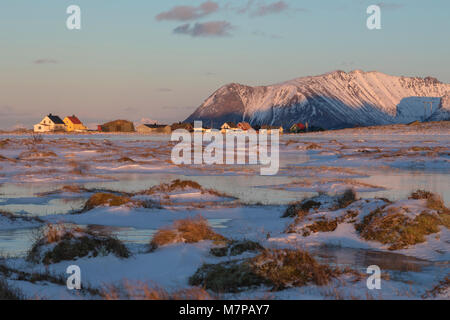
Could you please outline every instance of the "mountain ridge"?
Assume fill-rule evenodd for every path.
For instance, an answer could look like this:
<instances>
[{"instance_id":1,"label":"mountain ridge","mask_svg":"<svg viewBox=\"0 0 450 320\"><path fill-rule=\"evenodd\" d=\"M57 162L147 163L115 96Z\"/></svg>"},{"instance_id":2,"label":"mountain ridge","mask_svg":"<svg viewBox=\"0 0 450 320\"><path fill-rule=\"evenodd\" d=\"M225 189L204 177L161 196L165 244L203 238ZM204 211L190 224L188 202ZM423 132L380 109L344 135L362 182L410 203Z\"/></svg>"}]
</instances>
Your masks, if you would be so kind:
<instances>
[{"instance_id":1,"label":"mountain ridge","mask_svg":"<svg viewBox=\"0 0 450 320\"><path fill-rule=\"evenodd\" d=\"M204 102L186 121L201 120L216 127L227 121L241 122L246 121L254 125L280 125L287 127L298 122L307 122L311 125L331 129L359 126L380 125L411 122L417 120L437 119L442 120L450 119L450 115L441 103L447 95L450 96L450 85L431 77L422 78L416 77L391 76L377 71L366 72L359 70L348 72L338 70L320 75L297 78L276 84L265 86L251 86L235 83L224 85L207 98ZM428 108L431 101L432 111Z\"/></svg>"}]
</instances>

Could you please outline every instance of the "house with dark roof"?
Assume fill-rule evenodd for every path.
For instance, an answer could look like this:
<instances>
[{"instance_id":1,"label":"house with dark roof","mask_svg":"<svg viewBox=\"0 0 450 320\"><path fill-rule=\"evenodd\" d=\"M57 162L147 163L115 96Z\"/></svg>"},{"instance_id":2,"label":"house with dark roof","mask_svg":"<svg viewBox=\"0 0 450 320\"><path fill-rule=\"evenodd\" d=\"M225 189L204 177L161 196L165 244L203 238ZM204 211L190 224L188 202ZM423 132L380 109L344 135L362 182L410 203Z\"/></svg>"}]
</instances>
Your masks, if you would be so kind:
<instances>
[{"instance_id":1,"label":"house with dark roof","mask_svg":"<svg viewBox=\"0 0 450 320\"><path fill-rule=\"evenodd\" d=\"M83 132L87 131L87 127L83 125L83 123L74 115L70 116L67 116L63 121L66 126L66 130L69 132Z\"/></svg>"},{"instance_id":2,"label":"house with dark roof","mask_svg":"<svg viewBox=\"0 0 450 320\"><path fill-rule=\"evenodd\" d=\"M238 126L233 122L225 122L221 127L221 131L222 133L233 132L238 130Z\"/></svg>"},{"instance_id":3,"label":"house with dark roof","mask_svg":"<svg viewBox=\"0 0 450 320\"><path fill-rule=\"evenodd\" d=\"M64 131L66 130L66 126L62 119L58 116L54 115L50 114L46 116L42 119L40 123L34 125L34 132L42 133L49 132L57 132Z\"/></svg>"}]
</instances>

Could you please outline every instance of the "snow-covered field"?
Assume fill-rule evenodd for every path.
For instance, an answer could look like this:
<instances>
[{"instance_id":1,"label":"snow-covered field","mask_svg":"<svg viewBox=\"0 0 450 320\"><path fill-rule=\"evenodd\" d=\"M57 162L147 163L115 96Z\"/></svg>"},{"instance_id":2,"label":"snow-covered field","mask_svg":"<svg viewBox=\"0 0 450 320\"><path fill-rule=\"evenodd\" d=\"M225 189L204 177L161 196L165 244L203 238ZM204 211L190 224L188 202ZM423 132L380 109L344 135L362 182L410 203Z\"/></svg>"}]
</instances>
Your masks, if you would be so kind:
<instances>
[{"instance_id":1,"label":"snow-covered field","mask_svg":"<svg viewBox=\"0 0 450 320\"><path fill-rule=\"evenodd\" d=\"M189 280L203 264L213 264L254 258L258 252L245 252L236 256L216 257L209 250L218 246L217 242L208 240L192 243L171 243L150 251L150 242L157 231L178 220L201 216L207 219L215 232L231 240L249 240L257 242L266 249L292 249L308 251L320 264L353 270L333 277L325 286L312 283L275 290L267 285L249 287L238 292L208 293L222 299L262 298L283 299L449 299L448 279L450 272L450 231L444 222L416 243L397 246L364 236L364 225L372 215L382 221L395 214L410 222L425 213L432 219L449 219L439 207L433 206L425 199L410 199L411 193L419 189L427 190L442 198L445 205L450 208L450 126L446 123L430 125L365 128L301 135L284 135L280 142L281 167L277 176L261 177L257 166L185 166L172 164L169 158L173 144L167 136L111 135L45 135L41 141L28 136L0 135L0 278L5 278L10 287L19 289L26 299L102 299L109 288L141 283L163 288L169 292L190 288ZM96 229L124 242L131 255L121 258L109 252L46 264L29 260L29 252L47 224ZM83 291L70 291L65 287L66 267L76 264L81 268ZM378 265L382 272L381 290L367 289L367 266ZM123 197L124 203L90 205L88 200L99 193ZM303 218L295 215L282 218L290 204L297 202L300 207L304 199L312 201ZM339 199L348 188L356 191L357 198L344 204ZM52 250L54 243L45 248Z\"/></svg>"}]
</instances>

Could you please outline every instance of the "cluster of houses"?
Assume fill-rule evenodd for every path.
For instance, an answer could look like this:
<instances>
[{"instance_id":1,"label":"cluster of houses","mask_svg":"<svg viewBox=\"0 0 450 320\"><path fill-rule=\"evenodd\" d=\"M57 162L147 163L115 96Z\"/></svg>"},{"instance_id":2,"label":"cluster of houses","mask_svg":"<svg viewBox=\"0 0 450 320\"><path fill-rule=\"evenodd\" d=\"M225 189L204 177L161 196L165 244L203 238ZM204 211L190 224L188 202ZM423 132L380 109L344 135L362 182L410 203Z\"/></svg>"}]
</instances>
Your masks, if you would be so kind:
<instances>
[{"instance_id":1,"label":"cluster of houses","mask_svg":"<svg viewBox=\"0 0 450 320\"><path fill-rule=\"evenodd\" d=\"M89 129L74 115L65 117L63 121L59 116L50 114L46 116L42 119L40 123L34 125L34 132L40 133L53 132L85 132Z\"/></svg>"},{"instance_id":2,"label":"cluster of houses","mask_svg":"<svg viewBox=\"0 0 450 320\"><path fill-rule=\"evenodd\" d=\"M156 124L141 124L135 128L133 122L125 120L116 120L97 126L96 132L137 132L143 134L168 134L178 129L184 129L190 132L211 132L213 128L195 128L191 123L175 123L171 125ZM86 132L90 130L74 115L66 117L62 120L59 116L50 114L44 117L40 123L34 125L34 132L40 133L59 132ZM252 126L246 122L235 123L233 122L226 122L220 127L220 131L225 134L229 132L233 132L238 133L253 130L270 134L274 130L284 133L284 128L280 126L271 126L267 125L259 126ZM290 128L289 132L294 133L299 133L308 131L308 124L297 123Z\"/></svg>"}]
</instances>

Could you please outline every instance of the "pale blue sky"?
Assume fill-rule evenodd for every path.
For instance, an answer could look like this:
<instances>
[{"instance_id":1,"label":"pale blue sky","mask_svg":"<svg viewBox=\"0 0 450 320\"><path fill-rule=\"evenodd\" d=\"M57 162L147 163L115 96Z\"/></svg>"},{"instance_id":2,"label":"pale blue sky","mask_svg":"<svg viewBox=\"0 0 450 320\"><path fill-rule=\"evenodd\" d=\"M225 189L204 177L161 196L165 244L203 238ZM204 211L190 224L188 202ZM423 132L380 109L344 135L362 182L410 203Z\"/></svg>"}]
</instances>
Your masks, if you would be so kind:
<instances>
[{"instance_id":1,"label":"pale blue sky","mask_svg":"<svg viewBox=\"0 0 450 320\"><path fill-rule=\"evenodd\" d=\"M39 0L1 0L0 8L0 128L9 128L19 125L29 126L39 121L43 114L50 112L64 116L74 113L91 125L118 118L124 118L136 121L146 118L167 122L183 120L215 90L226 83L235 82L252 85L271 84L302 76L319 74L338 69L347 71L355 69L376 70L394 75L417 76L433 76L444 82L450 82L450 0L398 0L393 1L331 0L306 1L296 0L237 0L211 1L202 9L201 4L208 1L108 0ZM382 8L382 30L370 31L366 28L367 5L379 3ZM66 29L66 7L72 4L81 6L82 31L70 31ZM192 7L179 9L171 14L170 10L179 5Z\"/></svg>"}]
</instances>

